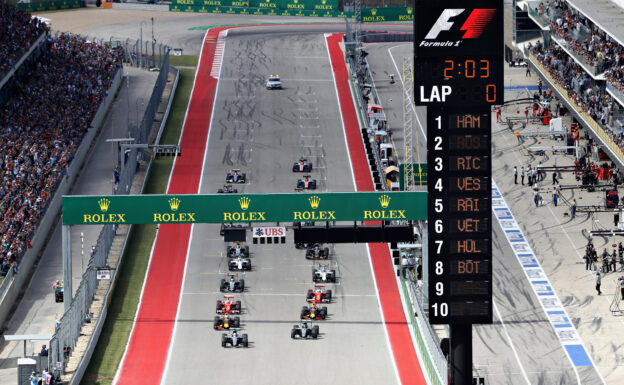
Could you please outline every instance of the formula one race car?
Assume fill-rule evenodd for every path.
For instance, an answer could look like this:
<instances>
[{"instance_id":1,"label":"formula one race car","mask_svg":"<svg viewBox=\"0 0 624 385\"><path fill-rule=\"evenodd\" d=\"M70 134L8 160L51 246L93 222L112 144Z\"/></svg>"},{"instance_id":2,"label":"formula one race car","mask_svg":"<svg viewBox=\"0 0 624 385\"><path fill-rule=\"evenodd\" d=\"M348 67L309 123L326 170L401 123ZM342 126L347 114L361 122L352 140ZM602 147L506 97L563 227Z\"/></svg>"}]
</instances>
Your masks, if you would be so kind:
<instances>
[{"instance_id":1,"label":"formula one race car","mask_svg":"<svg viewBox=\"0 0 624 385\"><path fill-rule=\"evenodd\" d=\"M316 185L317 185L316 179L310 179L310 175L304 175L303 179L298 179L296 188L301 190L302 189L312 189L312 190L316 189Z\"/></svg>"},{"instance_id":2,"label":"formula one race car","mask_svg":"<svg viewBox=\"0 0 624 385\"><path fill-rule=\"evenodd\" d=\"M240 317L231 317L228 313L223 316L214 316L213 327L216 330L220 330L240 327Z\"/></svg>"},{"instance_id":3,"label":"formula one race car","mask_svg":"<svg viewBox=\"0 0 624 385\"><path fill-rule=\"evenodd\" d=\"M313 280L315 283L320 282L330 282L335 283L336 279L335 270L330 270L327 264L323 265L319 264L319 269L313 269Z\"/></svg>"},{"instance_id":4,"label":"formula one race car","mask_svg":"<svg viewBox=\"0 0 624 385\"><path fill-rule=\"evenodd\" d=\"M241 301L233 301L234 295L225 295L223 300L217 300L216 307L216 314L241 314Z\"/></svg>"},{"instance_id":5,"label":"formula one race car","mask_svg":"<svg viewBox=\"0 0 624 385\"><path fill-rule=\"evenodd\" d=\"M304 339L312 338L313 339L317 339L319 332L319 327L316 325L312 326L310 320L304 320L300 323L302 324L294 325L291 331L291 338L294 339L298 337Z\"/></svg>"},{"instance_id":6,"label":"formula one race car","mask_svg":"<svg viewBox=\"0 0 624 385\"><path fill-rule=\"evenodd\" d=\"M326 248L321 249L319 244L317 243L316 243L312 245L308 245L307 248L305 255L306 259L329 259L329 248L325 247Z\"/></svg>"},{"instance_id":7,"label":"formula one race car","mask_svg":"<svg viewBox=\"0 0 624 385\"><path fill-rule=\"evenodd\" d=\"M229 333L222 333L221 345L225 348L229 345L232 347L248 347L248 335L245 333L241 335L238 334L239 328L231 328Z\"/></svg>"},{"instance_id":8,"label":"formula one race car","mask_svg":"<svg viewBox=\"0 0 624 385\"><path fill-rule=\"evenodd\" d=\"M308 290L306 298L307 302L312 303L331 303L332 295L332 290L324 290L325 285L316 284L314 290Z\"/></svg>"},{"instance_id":9,"label":"formula one race car","mask_svg":"<svg viewBox=\"0 0 624 385\"><path fill-rule=\"evenodd\" d=\"M303 320L313 319L316 320L322 320L326 319L327 313L327 308L328 307L324 306L320 308L315 304L317 303L312 303L311 307L303 306L301 311L300 318Z\"/></svg>"},{"instance_id":10,"label":"formula one race car","mask_svg":"<svg viewBox=\"0 0 624 385\"><path fill-rule=\"evenodd\" d=\"M238 190L234 188L233 187L231 184L225 184L224 183L223 188L218 189L217 193L238 193Z\"/></svg>"},{"instance_id":11,"label":"formula one race car","mask_svg":"<svg viewBox=\"0 0 624 385\"><path fill-rule=\"evenodd\" d=\"M240 169L232 169L226 176L226 183L246 183L246 174L244 173L240 173Z\"/></svg>"},{"instance_id":12,"label":"formula one race car","mask_svg":"<svg viewBox=\"0 0 624 385\"><path fill-rule=\"evenodd\" d=\"M308 221L304 222L293 222L293 228L299 228L299 226L304 227L313 227L315 226L315 222L311 221ZM295 248L299 249L303 249L308 247L312 245L311 243L295 243Z\"/></svg>"},{"instance_id":13,"label":"formula one race car","mask_svg":"<svg viewBox=\"0 0 624 385\"><path fill-rule=\"evenodd\" d=\"M244 279L237 280L237 274L228 274L228 279L221 279L220 290L222 292L244 292L245 282L244 284Z\"/></svg>"},{"instance_id":14,"label":"formula one race car","mask_svg":"<svg viewBox=\"0 0 624 385\"><path fill-rule=\"evenodd\" d=\"M307 159L303 158L299 158L299 162L293 164L292 171L295 172L311 172L312 170L312 163L307 162Z\"/></svg>"},{"instance_id":15,"label":"formula one race car","mask_svg":"<svg viewBox=\"0 0 624 385\"><path fill-rule=\"evenodd\" d=\"M244 228L244 225L243 224L235 223L222 223L221 226L220 231L220 235L223 236L225 235L226 230L233 229L240 229Z\"/></svg>"},{"instance_id":16,"label":"formula one race car","mask_svg":"<svg viewBox=\"0 0 624 385\"><path fill-rule=\"evenodd\" d=\"M233 246L227 246L226 248L227 256L230 258L234 258L238 257L249 258L249 247L245 245L241 245L241 243L239 242L235 242L237 243Z\"/></svg>"},{"instance_id":17,"label":"formula one race car","mask_svg":"<svg viewBox=\"0 0 624 385\"><path fill-rule=\"evenodd\" d=\"M230 271L242 271L246 270L251 271L251 260L247 258L237 257L238 258L230 259L228 262L228 267Z\"/></svg>"}]
</instances>

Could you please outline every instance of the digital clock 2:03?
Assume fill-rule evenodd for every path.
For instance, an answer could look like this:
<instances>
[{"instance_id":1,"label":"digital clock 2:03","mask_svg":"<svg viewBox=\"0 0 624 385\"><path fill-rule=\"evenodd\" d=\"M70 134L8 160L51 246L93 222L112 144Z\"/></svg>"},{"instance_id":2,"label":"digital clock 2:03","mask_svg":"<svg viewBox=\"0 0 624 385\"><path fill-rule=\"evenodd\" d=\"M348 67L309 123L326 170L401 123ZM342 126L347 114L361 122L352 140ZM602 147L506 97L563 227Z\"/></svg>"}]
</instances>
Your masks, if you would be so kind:
<instances>
[{"instance_id":1,"label":"digital clock 2:03","mask_svg":"<svg viewBox=\"0 0 624 385\"><path fill-rule=\"evenodd\" d=\"M446 96L445 101L452 105L490 105L503 103L503 65L502 60L483 57L464 57L451 59L446 58L434 58L422 60L416 68L415 79L415 85L423 85L424 95L428 95L428 90L438 87L450 86L451 94Z\"/></svg>"}]
</instances>

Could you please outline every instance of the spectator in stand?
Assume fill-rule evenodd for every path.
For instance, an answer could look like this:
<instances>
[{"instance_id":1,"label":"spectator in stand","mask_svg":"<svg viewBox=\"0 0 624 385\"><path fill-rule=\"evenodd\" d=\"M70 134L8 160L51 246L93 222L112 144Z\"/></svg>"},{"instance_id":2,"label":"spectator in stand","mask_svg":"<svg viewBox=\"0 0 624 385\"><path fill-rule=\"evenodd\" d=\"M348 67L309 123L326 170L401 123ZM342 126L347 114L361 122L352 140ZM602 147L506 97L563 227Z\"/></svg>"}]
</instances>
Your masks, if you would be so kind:
<instances>
[{"instance_id":1,"label":"spectator in stand","mask_svg":"<svg viewBox=\"0 0 624 385\"><path fill-rule=\"evenodd\" d=\"M10 5L4 2L0 2L0 78L3 78L5 73L18 61L36 39L44 33L49 31L49 28L37 18L32 18L29 13L17 9L15 5Z\"/></svg>"},{"instance_id":2,"label":"spectator in stand","mask_svg":"<svg viewBox=\"0 0 624 385\"><path fill-rule=\"evenodd\" d=\"M117 71L121 65L122 50L113 50L97 42L89 43L81 37L69 34L63 34L57 37L48 37L48 49L16 84L11 97L0 109L0 201L0 246L1 270L4 275L11 268L17 273L17 261L30 245L30 241L39 221L65 172L84 136Z\"/></svg>"}]
</instances>

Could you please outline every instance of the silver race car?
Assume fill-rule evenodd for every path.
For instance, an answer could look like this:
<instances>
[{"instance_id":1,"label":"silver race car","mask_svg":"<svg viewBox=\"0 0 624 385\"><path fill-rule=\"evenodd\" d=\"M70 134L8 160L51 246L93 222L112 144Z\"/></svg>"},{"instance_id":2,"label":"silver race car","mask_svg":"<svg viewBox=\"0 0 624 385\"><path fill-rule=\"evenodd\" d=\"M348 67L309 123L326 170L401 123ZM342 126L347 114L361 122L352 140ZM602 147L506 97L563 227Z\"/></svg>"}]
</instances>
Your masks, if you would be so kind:
<instances>
[{"instance_id":1,"label":"silver race car","mask_svg":"<svg viewBox=\"0 0 624 385\"><path fill-rule=\"evenodd\" d=\"M237 279L238 275L236 274L228 274L228 279L221 279L220 290L222 292L244 292L245 284L244 279Z\"/></svg>"},{"instance_id":2,"label":"silver race car","mask_svg":"<svg viewBox=\"0 0 624 385\"><path fill-rule=\"evenodd\" d=\"M229 347L227 346L234 347L248 347L248 334L244 333L240 335L238 334L239 328L230 328L229 333L223 333L221 343L224 348Z\"/></svg>"},{"instance_id":3,"label":"silver race car","mask_svg":"<svg viewBox=\"0 0 624 385\"><path fill-rule=\"evenodd\" d=\"M249 247L245 245L243 245L239 242L235 242L237 243L233 246L227 246L226 248L227 256L230 258L234 258L238 257L249 258Z\"/></svg>"},{"instance_id":4,"label":"silver race car","mask_svg":"<svg viewBox=\"0 0 624 385\"><path fill-rule=\"evenodd\" d=\"M301 339L307 339L311 338L313 339L317 339L319 334L319 325L312 326L310 320L302 320L300 324L293 325L291 332L291 338L294 339L300 338Z\"/></svg>"}]
</instances>

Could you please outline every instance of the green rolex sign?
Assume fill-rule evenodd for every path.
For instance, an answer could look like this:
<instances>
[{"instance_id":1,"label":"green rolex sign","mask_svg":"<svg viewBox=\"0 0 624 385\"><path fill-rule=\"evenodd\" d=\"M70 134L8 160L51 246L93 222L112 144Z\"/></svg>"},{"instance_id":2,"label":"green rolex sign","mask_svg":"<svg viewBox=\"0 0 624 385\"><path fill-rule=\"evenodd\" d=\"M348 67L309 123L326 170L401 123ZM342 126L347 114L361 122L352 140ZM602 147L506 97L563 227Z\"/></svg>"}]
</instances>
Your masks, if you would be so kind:
<instances>
[{"instance_id":1,"label":"green rolex sign","mask_svg":"<svg viewBox=\"0 0 624 385\"><path fill-rule=\"evenodd\" d=\"M281 194L222 194L200 195L140 195L118 196L63 196L63 225L136 224L163 223L209 223L256 222L325 221L421 220L427 219L427 192L361 192L359 193L303 193Z\"/></svg>"}]
</instances>

